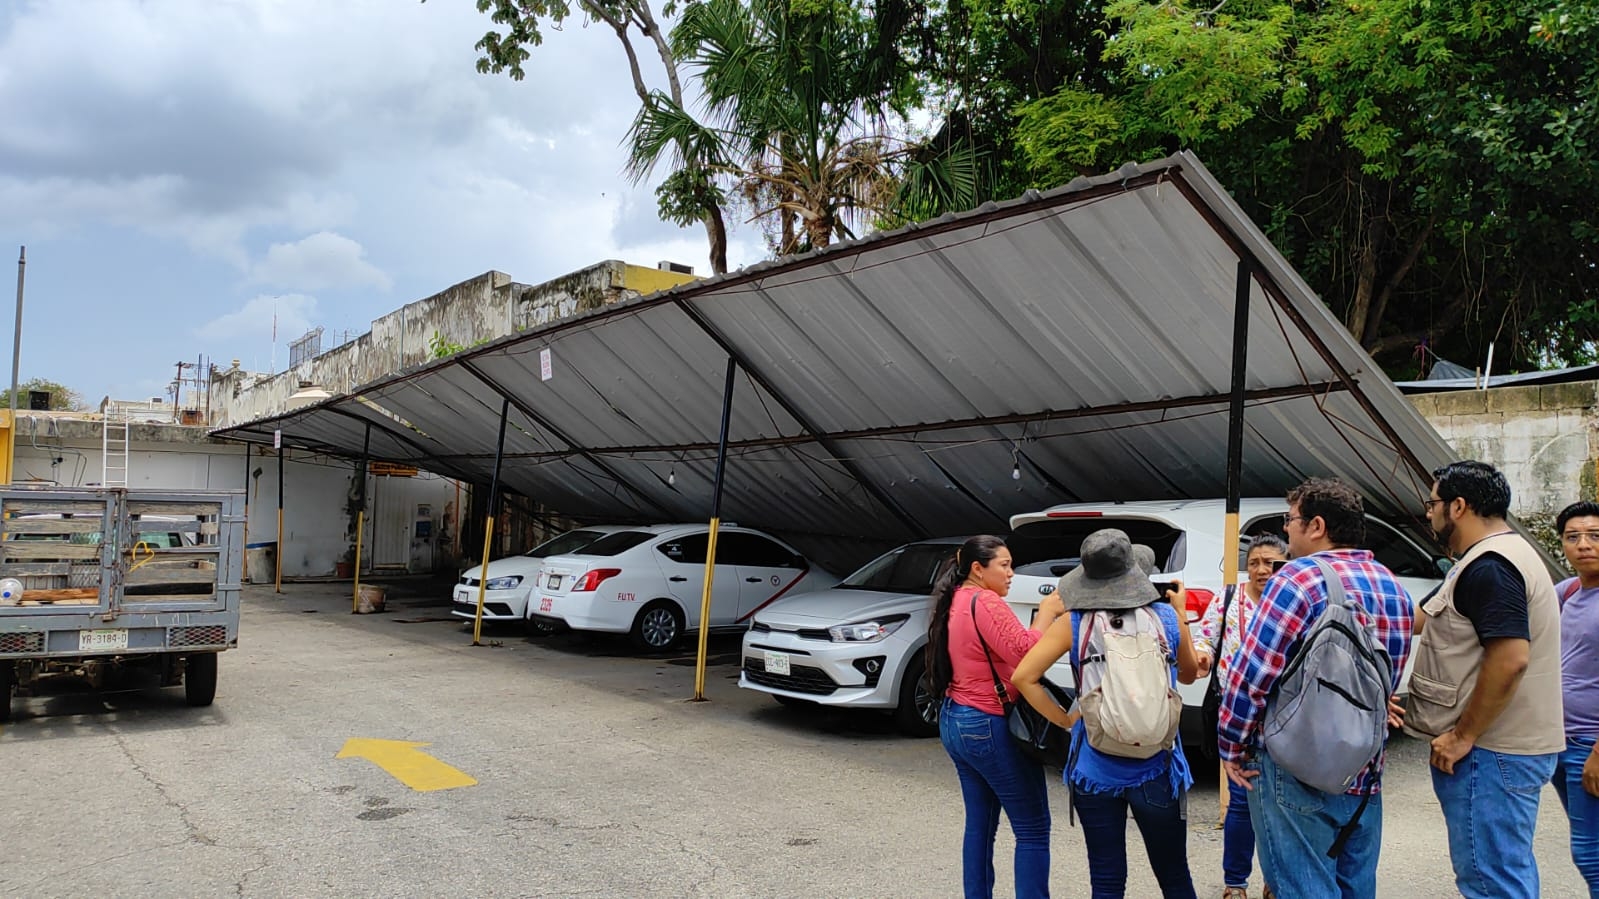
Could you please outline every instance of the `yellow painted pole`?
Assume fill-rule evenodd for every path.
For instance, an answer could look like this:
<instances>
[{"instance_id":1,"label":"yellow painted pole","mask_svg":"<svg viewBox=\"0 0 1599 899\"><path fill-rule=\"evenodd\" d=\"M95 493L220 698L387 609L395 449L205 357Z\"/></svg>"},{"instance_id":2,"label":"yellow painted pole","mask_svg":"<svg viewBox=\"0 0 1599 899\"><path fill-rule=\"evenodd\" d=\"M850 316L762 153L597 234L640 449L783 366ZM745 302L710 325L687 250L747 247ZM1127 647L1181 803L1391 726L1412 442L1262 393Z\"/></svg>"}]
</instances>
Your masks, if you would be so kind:
<instances>
[{"instance_id":1,"label":"yellow painted pole","mask_svg":"<svg viewBox=\"0 0 1599 899\"><path fill-rule=\"evenodd\" d=\"M1228 511L1225 517L1223 546L1231 549L1223 552L1223 578L1224 592L1227 587L1235 588L1234 603L1243 598L1236 593L1239 578L1237 549L1239 545L1240 517L1238 511ZM1224 767L1220 767L1218 828L1224 826L1230 799L1229 781ZM1220 624L1213 649L1213 665L1219 665L1226 631L1226 623L1224 619ZM1244 606L1238 605L1241 617ZM1219 601L1219 597L1211 601Z\"/></svg>"},{"instance_id":2,"label":"yellow painted pole","mask_svg":"<svg viewBox=\"0 0 1599 899\"><path fill-rule=\"evenodd\" d=\"M352 614L358 609L360 592L360 575L362 556L362 540L364 525L364 509L358 510L357 525L357 537L355 549L354 572L354 583L352 603Z\"/></svg>"},{"instance_id":3,"label":"yellow painted pole","mask_svg":"<svg viewBox=\"0 0 1599 899\"><path fill-rule=\"evenodd\" d=\"M485 520L485 534L479 574L479 589L474 620L473 639L472 646L481 646L481 635L482 621L486 592L487 572L489 556L491 551L494 517L491 513Z\"/></svg>"},{"instance_id":4,"label":"yellow painted pole","mask_svg":"<svg viewBox=\"0 0 1599 899\"><path fill-rule=\"evenodd\" d=\"M705 578L699 622L694 701L704 701L708 647L708 638L712 591L719 529L719 518L712 517L709 524Z\"/></svg>"}]
</instances>

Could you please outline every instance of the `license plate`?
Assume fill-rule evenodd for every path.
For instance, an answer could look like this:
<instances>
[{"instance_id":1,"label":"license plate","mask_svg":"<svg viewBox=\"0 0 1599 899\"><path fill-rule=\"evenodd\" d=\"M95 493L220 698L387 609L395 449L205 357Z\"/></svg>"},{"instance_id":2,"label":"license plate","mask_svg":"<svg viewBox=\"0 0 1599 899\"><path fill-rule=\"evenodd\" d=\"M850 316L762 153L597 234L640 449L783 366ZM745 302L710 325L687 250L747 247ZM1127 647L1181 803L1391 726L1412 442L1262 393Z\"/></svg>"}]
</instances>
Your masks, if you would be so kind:
<instances>
[{"instance_id":1,"label":"license plate","mask_svg":"<svg viewBox=\"0 0 1599 899\"><path fill-rule=\"evenodd\" d=\"M546 585L547 588L552 590L559 589L563 580L563 576L553 574L548 577Z\"/></svg>"},{"instance_id":2,"label":"license plate","mask_svg":"<svg viewBox=\"0 0 1599 899\"><path fill-rule=\"evenodd\" d=\"M776 675L786 676L790 674L790 656L786 653L770 651L765 651L764 665L766 673Z\"/></svg>"},{"instance_id":3,"label":"license plate","mask_svg":"<svg viewBox=\"0 0 1599 899\"><path fill-rule=\"evenodd\" d=\"M552 599L549 597L541 597L540 601L539 610L541 612L550 612L552 609Z\"/></svg>"},{"instance_id":4,"label":"license plate","mask_svg":"<svg viewBox=\"0 0 1599 899\"><path fill-rule=\"evenodd\" d=\"M98 651L124 649L128 648L128 629L98 629L79 631L79 651Z\"/></svg>"}]
</instances>

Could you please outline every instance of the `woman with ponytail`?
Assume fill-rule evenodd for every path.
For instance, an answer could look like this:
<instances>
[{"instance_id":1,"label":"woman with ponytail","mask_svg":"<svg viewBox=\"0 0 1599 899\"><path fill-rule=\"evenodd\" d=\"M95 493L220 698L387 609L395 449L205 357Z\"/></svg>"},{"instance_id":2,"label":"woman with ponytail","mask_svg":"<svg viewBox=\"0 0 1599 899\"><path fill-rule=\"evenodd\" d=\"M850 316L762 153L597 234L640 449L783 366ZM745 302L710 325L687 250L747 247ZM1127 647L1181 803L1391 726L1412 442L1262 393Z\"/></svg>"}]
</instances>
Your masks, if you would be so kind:
<instances>
[{"instance_id":1,"label":"woman with ponytail","mask_svg":"<svg viewBox=\"0 0 1599 899\"><path fill-rule=\"evenodd\" d=\"M928 668L935 693L945 696L940 715L940 737L957 770L965 806L965 825L962 851L964 894L967 899L988 899L994 895L994 845L1001 809L1009 820L1016 840L1014 865L1015 895L1021 899L1048 896L1050 815L1043 767L1022 754L1006 728L1003 703L1021 701L1010 679L1016 666L1063 610L1053 596L1040 605L1032 630L1023 626L1004 600L1013 577L1011 555L1002 538L978 535L964 542L935 584L929 628ZM997 695L994 673L999 676L1005 697Z\"/></svg>"}]
</instances>

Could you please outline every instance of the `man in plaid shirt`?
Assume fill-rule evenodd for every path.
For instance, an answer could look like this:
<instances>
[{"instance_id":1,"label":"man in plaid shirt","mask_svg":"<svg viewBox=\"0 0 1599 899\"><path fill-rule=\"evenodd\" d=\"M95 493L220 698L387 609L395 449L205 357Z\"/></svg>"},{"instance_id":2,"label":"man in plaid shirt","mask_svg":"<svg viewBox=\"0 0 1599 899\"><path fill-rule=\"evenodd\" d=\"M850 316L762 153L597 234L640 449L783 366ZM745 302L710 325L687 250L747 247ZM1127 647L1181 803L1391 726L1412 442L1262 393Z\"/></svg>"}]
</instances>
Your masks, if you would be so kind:
<instances>
[{"instance_id":1,"label":"man in plaid shirt","mask_svg":"<svg viewBox=\"0 0 1599 899\"><path fill-rule=\"evenodd\" d=\"M1273 763L1256 739L1268 698L1326 605L1328 590L1312 553L1330 564L1343 580L1346 598L1365 607L1364 622L1387 649L1392 661L1392 687L1396 688L1410 651L1414 617L1413 602L1388 569L1376 561L1371 552L1356 548L1366 540L1361 496L1336 479L1310 479L1288 493L1289 512L1283 524L1294 560L1283 567L1268 583L1224 684L1217 741L1228 779L1248 789L1263 873L1271 891L1279 896L1312 899L1324 897L1374 897L1381 831L1381 799L1374 794L1337 859L1326 856L1339 831L1355 816L1372 775L1363 773L1346 794L1334 795L1306 786Z\"/></svg>"}]
</instances>

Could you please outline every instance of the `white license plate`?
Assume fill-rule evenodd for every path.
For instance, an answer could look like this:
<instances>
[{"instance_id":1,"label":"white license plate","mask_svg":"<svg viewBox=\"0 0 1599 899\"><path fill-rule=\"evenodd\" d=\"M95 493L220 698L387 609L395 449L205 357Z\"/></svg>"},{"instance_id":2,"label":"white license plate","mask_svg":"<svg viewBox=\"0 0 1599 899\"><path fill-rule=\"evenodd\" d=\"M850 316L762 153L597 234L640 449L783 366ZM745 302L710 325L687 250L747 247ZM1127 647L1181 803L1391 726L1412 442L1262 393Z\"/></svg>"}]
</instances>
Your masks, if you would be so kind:
<instances>
[{"instance_id":1,"label":"white license plate","mask_svg":"<svg viewBox=\"0 0 1599 899\"><path fill-rule=\"evenodd\" d=\"M129 646L127 629L98 629L79 631L79 651L97 651L125 649Z\"/></svg>"},{"instance_id":2,"label":"white license plate","mask_svg":"<svg viewBox=\"0 0 1599 899\"><path fill-rule=\"evenodd\" d=\"M764 665L766 673L775 675L786 676L790 674L790 656L786 653L770 651L765 651Z\"/></svg>"},{"instance_id":3,"label":"white license plate","mask_svg":"<svg viewBox=\"0 0 1599 899\"><path fill-rule=\"evenodd\" d=\"M555 590L560 588L562 583L563 577L562 575L550 575L547 580L546 587L548 589Z\"/></svg>"}]
</instances>

